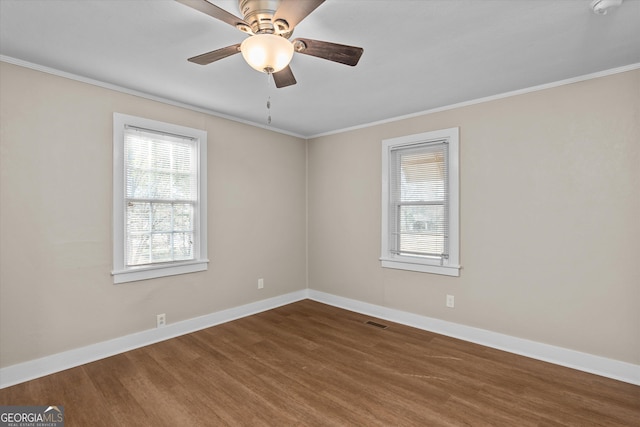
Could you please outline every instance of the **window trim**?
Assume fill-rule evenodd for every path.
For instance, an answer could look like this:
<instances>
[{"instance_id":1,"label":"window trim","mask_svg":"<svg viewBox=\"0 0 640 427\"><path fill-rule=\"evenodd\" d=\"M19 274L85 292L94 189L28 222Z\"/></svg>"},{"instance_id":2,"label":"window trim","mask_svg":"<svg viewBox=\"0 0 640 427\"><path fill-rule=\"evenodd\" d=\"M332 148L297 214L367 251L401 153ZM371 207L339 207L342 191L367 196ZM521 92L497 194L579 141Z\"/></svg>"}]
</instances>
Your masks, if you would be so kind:
<instances>
[{"instance_id":1,"label":"window trim","mask_svg":"<svg viewBox=\"0 0 640 427\"><path fill-rule=\"evenodd\" d=\"M113 228L113 268L111 272L114 284L116 284L189 273L208 270L207 247L207 131L114 112L113 117L113 212L112 216ZM195 259L135 267L126 267L125 258L125 245L126 239L124 203L125 195L124 170L124 133L126 126L130 126L189 137L197 141L198 171L198 201L195 212L196 239L195 250Z\"/></svg>"},{"instance_id":2,"label":"window trim","mask_svg":"<svg viewBox=\"0 0 640 427\"><path fill-rule=\"evenodd\" d=\"M382 268L389 268L453 276L459 276L460 267L459 263L459 127L450 128L382 140L382 179L381 228L381 255L380 260ZM390 156L391 151L420 144L437 142L447 140L449 147L448 161L449 203L449 258L441 262L426 258L412 257L392 253L389 246L389 219L391 157Z\"/></svg>"}]
</instances>

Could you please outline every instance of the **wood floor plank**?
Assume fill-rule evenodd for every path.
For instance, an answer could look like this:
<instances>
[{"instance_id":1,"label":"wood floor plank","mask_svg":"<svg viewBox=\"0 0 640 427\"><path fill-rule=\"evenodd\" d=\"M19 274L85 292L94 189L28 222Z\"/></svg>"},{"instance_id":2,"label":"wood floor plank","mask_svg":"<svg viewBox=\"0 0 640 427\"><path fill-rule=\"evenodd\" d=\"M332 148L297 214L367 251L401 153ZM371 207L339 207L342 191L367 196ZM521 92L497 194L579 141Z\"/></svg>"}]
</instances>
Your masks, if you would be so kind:
<instances>
[{"instance_id":1,"label":"wood floor plank","mask_svg":"<svg viewBox=\"0 0 640 427\"><path fill-rule=\"evenodd\" d=\"M310 301L299 302L206 329L1 390L0 405L41 405L56 404L64 406L67 426L163 426L186 425L209 426L618 426L640 426L640 387L531 359ZM368 319L388 327L383 329L367 324Z\"/></svg>"}]
</instances>

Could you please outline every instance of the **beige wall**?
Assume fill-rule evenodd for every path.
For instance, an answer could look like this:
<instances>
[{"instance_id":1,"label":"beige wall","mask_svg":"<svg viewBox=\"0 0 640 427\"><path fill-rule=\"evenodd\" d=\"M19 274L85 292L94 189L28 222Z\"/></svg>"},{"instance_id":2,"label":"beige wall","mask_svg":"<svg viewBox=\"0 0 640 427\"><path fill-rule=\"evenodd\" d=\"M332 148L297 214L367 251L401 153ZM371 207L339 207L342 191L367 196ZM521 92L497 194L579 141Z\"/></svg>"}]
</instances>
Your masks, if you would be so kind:
<instances>
[{"instance_id":1,"label":"beige wall","mask_svg":"<svg viewBox=\"0 0 640 427\"><path fill-rule=\"evenodd\" d=\"M309 288L364 301L628 362L640 363L640 70L321 138L309 141L306 172L304 140L0 62L0 368L154 327L156 313L166 313L170 323L302 289ZM111 277L112 115L114 111L208 130L209 140L209 271L114 286ZM380 268L380 144L382 139L459 125L461 133L461 260L464 268L458 278ZM445 294L456 296L456 309L445 309ZM258 277L265 277L266 289L256 290ZM308 275L305 254L308 248Z\"/></svg>"},{"instance_id":2,"label":"beige wall","mask_svg":"<svg viewBox=\"0 0 640 427\"><path fill-rule=\"evenodd\" d=\"M6 366L155 327L155 314L166 313L170 323L306 288L305 141L293 137L0 62L1 171L0 184L0 367ZM113 111L203 129L208 132L208 177L209 271L113 286L111 276L112 120ZM265 278L265 289L257 290L257 278Z\"/></svg>"},{"instance_id":3,"label":"beige wall","mask_svg":"<svg viewBox=\"0 0 640 427\"><path fill-rule=\"evenodd\" d=\"M640 70L610 76L311 140L308 144L308 191L309 287L315 290L632 363L640 364ZM382 139L456 126L460 126L461 204L461 276L457 278L380 268L380 156ZM445 294L455 295L455 309L445 308Z\"/></svg>"}]
</instances>

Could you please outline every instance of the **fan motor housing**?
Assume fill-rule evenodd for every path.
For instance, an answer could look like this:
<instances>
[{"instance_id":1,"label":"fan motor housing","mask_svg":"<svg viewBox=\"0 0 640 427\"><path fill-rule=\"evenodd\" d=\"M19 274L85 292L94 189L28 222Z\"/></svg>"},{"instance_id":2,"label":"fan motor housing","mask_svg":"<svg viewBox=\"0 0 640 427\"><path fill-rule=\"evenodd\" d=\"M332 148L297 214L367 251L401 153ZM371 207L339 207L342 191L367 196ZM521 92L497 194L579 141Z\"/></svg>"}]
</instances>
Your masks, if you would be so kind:
<instances>
[{"instance_id":1,"label":"fan motor housing","mask_svg":"<svg viewBox=\"0 0 640 427\"><path fill-rule=\"evenodd\" d=\"M281 2L280 0L238 0L239 8L244 20L249 24L254 34L282 34L288 31L288 24L284 21L280 20L274 24L273 17Z\"/></svg>"}]
</instances>

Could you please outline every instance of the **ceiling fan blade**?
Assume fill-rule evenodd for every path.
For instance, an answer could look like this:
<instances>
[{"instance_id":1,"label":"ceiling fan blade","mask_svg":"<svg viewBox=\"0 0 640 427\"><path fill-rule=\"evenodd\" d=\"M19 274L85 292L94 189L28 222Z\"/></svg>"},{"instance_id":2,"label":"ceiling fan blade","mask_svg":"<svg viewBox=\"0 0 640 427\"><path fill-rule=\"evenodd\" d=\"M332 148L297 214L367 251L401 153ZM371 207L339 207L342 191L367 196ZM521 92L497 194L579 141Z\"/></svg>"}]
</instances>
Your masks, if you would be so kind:
<instances>
[{"instance_id":1,"label":"ceiling fan blade","mask_svg":"<svg viewBox=\"0 0 640 427\"><path fill-rule=\"evenodd\" d=\"M273 22L279 20L283 20L287 22L291 31L300 22L321 4L326 0L282 0L273 17Z\"/></svg>"},{"instance_id":2,"label":"ceiling fan blade","mask_svg":"<svg viewBox=\"0 0 640 427\"><path fill-rule=\"evenodd\" d=\"M188 61L198 64L202 65L206 65L216 61L222 59L240 52L240 44L235 44L196 56L189 58Z\"/></svg>"},{"instance_id":3,"label":"ceiling fan blade","mask_svg":"<svg viewBox=\"0 0 640 427\"><path fill-rule=\"evenodd\" d=\"M212 4L205 0L175 0L185 5L224 22L242 31L251 33L250 26L242 19L234 15L219 7Z\"/></svg>"},{"instance_id":4,"label":"ceiling fan blade","mask_svg":"<svg viewBox=\"0 0 640 427\"><path fill-rule=\"evenodd\" d=\"M292 72L291 68L288 66L278 72L274 73L273 74L274 81L277 88L281 88L293 85L297 83L297 82Z\"/></svg>"},{"instance_id":5,"label":"ceiling fan blade","mask_svg":"<svg viewBox=\"0 0 640 427\"><path fill-rule=\"evenodd\" d=\"M292 41L296 52L321 58L351 66L356 66L363 53L363 48L339 44L303 38L298 38Z\"/></svg>"}]
</instances>

